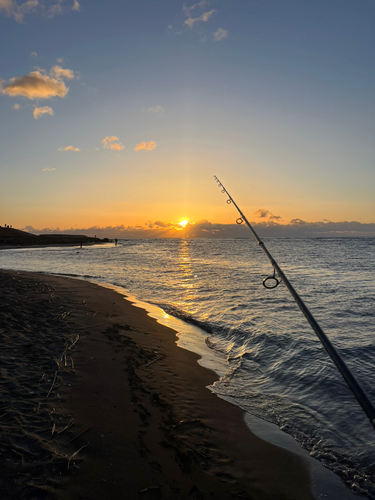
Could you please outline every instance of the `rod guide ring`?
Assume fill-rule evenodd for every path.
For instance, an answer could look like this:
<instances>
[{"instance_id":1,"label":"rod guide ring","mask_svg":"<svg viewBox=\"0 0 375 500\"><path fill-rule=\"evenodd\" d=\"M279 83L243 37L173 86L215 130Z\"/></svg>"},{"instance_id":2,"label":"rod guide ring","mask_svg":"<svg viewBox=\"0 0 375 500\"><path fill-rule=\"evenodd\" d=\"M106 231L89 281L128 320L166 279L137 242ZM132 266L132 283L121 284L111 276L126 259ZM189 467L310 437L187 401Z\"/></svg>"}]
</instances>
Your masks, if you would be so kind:
<instances>
[{"instance_id":1,"label":"rod guide ring","mask_svg":"<svg viewBox=\"0 0 375 500\"><path fill-rule=\"evenodd\" d=\"M267 276L263 281L263 286L268 289L273 289L277 287L279 285L280 281L274 276Z\"/></svg>"}]
</instances>

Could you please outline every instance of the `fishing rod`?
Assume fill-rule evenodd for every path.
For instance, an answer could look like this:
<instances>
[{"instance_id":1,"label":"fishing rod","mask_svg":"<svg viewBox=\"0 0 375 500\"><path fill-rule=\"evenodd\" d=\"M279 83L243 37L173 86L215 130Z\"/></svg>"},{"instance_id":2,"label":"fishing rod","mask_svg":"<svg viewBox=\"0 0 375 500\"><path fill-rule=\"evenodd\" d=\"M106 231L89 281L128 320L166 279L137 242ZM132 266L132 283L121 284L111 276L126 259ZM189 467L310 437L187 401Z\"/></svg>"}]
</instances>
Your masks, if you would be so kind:
<instances>
[{"instance_id":1,"label":"fishing rod","mask_svg":"<svg viewBox=\"0 0 375 500\"><path fill-rule=\"evenodd\" d=\"M265 253L274 269L273 276L266 277L263 281L263 287L270 289L275 288L281 281L283 282L319 339L341 374L362 408L366 414L375 429L375 409L368 397L343 360L317 322L299 295L271 255L265 245L260 239L256 232L224 186L220 181L216 175L214 177L223 194L228 195L227 204L233 204L241 216L236 221L237 224L245 223L252 233L259 246ZM276 272L280 279L276 278Z\"/></svg>"}]
</instances>

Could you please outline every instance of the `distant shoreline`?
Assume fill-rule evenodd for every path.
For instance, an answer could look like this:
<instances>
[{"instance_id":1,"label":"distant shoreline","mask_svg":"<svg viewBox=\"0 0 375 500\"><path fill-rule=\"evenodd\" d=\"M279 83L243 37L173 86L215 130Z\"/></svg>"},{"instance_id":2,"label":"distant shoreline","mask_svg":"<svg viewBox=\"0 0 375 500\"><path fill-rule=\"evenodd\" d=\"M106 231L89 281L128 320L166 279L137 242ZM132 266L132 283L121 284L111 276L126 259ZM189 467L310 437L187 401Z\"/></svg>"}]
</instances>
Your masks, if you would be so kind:
<instances>
[{"instance_id":1,"label":"distant shoreline","mask_svg":"<svg viewBox=\"0 0 375 500\"><path fill-rule=\"evenodd\" d=\"M0 250L25 249L41 248L56 247L62 247L81 248L80 243L61 243L39 244L31 244L27 245L23 244L16 245L12 244L0 244ZM103 244L112 243L112 239L104 242L89 242L83 243L83 247L93 246Z\"/></svg>"},{"instance_id":2,"label":"distant shoreline","mask_svg":"<svg viewBox=\"0 0 375 500\"><path fill-rule=\"evenodd\" d=\"M0 227L0 248L29 247L63 246L84 246L103 243L108 243L112 240L108 238L102 238L90 237L86 235L62 234L44 234L36 235L7 226L5 227Z\"/></svg>"}]
</instances>

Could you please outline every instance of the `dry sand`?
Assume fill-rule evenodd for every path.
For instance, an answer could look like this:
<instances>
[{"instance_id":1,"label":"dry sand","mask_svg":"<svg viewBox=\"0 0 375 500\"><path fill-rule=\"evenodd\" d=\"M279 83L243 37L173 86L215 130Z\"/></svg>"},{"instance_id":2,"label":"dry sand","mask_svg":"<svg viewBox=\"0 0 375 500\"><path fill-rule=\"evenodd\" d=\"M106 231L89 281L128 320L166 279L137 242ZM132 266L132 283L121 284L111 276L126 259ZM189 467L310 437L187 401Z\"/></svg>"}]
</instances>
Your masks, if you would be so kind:
<instances>
[{"instance_id":1,"label":"dry sand","mask_svg":"<svg viewBox=\"0 0 375 500\"><path fill-rule=\"evenodd\" d=\"M0 271L0 391L0 499L60 499L64 500L119 499L266 499L313 500L308 469L301 457L264 441L252 434L244 422L242 411L217 397L205 388L218 378L215 373L197 365L198 355L177 347L175 332L159 324L115 292L81 280L19 272Z\"/></svg>"}]
</instances>

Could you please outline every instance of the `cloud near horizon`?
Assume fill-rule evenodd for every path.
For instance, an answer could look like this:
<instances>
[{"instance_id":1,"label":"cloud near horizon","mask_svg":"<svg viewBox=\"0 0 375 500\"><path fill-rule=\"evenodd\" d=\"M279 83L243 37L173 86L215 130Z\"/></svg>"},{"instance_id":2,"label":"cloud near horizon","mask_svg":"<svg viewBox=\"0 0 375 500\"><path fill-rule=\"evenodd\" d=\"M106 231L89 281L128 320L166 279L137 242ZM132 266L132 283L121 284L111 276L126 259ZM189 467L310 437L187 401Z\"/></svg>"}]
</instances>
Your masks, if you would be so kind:
<instances>
[{"instance_id":1,"label":"cloud near horizon","mask_svg":"<svg viewBox=\"0 0 375 500\"><path fill-rule=\"evenodd\" d=\"M202 220L195 223L189 223L184 229L178 223L158 221L148 221L144 225L130 226L125 225L100 227L94 226L87 228L73 228L62 230L55 228L34 229L31 225L20 229L34 233L51 233L96 235L101 238L137 239L142 238L251 238L253 237L245 225L212 223L207 220ZM300 219L293 219L289 224L280 224L272 221L264 222L250 222L260 237L316 238L333 237L375 237L375 223L363 224L355 221L333 222L307 222Z\"/></svg>"},{"instance_id":2,"label":"cloud near horizon","mask_svg":"<svg viewBox=\"0 0 375 500\"><path fill-rule=\"evenodd\" d=\"M58 151L62 152L63 151L72 151L77 152L82 151L78 148L76 148L70 145L71 146L64 147L64 148L62 147L58 148Z\"/></svg>"},{"instance_id":3,"label":"cloud near horizon","mask_svg":"<svg viewBox=\"0 0 375 500\"><path fill-rule=\"evenodd\" d=\"M57 169L55 168L50 168L46 167L48 168L41 169L41 171L45 172L54 171Z\"/></svg>"},{"instance_id":4,"label":"cloud near horizon","mask_svg":"<svg viewBox=\"0 0 375 500\"><path fill-rule=\"evenodd\" d=\"M262 209L258 209L254 214L255 215L259 218L264 218L270 220L281 220L281 216L277 216L272 214L269 210Z\"/></svg>"},{"instance_id":5,"label":"cloud near horizon","mask_svg":"<svg viewBox=\"0 0 375 500\"><path fill-rule=\"evenodd\" d=\"M49 76L46 74L45 70L39 70L33 71L26 75L15 77L10 79L8 84L3 87L3 82L0 82L0 92L9 96L22 96L31 100L42 99L49 99L53 97L57 97L64 98L69 91L69 87L66 86L62 78L73 79L75 73L71 70L62 68L61 66L56 65L51 68Z\"/></svg>"},{"instance_id":6,"label":"cloud near horizon","mask_svg":"<svg viewBox=\"0 0 375 500\"><path fill-rule=\"evenodd\" d=\"M139 151L143 150L147 151L151 151L155 149L157 146L156 142L152 141L148 142L144 142L140 143L135 146L134 151L138 152Z\"/></svg>"},{"instance_id":7,"label":"cloud near horizon","mask_svg":"<svg viewBox=\"0 0 375 500\"><path fill-rule=\"evenodd\" d=\"M44 107L39 107L41 108L36 107L33 112L33 115L35 119L37 119L46 114L53 116L54 114L54 112L51 107L46 106Z\"/></svg>"}]
</instances>

